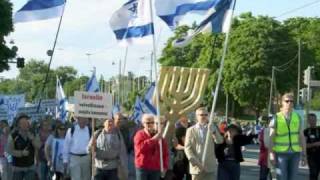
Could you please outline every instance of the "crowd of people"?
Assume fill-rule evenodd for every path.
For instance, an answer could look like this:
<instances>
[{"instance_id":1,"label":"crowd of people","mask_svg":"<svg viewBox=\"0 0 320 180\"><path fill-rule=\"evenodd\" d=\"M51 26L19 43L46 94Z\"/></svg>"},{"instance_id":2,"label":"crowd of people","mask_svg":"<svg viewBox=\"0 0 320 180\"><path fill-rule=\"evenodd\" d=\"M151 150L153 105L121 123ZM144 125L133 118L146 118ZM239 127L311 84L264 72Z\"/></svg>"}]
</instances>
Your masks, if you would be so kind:
<instances>
[{"instance_id":1,"label":"crowd of people","mask_svg":"<svg viewBox=\"0 0 320 180\"><path fill-rule=\"evenodd\" d=\"M258 131L253 128L244 131L237 123L222 122L219 126L209 123L208 110L202 106L195 111L195 121L190 121L187 116L181 116L175 124L175 133L169 138L163 137L163 132L166 126L167 120L164 116L158 117L151 114L144 114L139 125L127 119L122 113L115 114L113 118L105 118L99 129L93 132L88 119L80 117L74 117L75 122L69 124L45 119L39 122L39 126L30 124L30 118L24 114L17 116L13 127L9 127L7 121L0 121L0 166L1 180L44 180L55 179L88 180L92 177L97 180L124 180L128 179L145 180L158 180L162 179L173 180L240 180L240 163L244 161L243 154L243 146L254 143L257 138L260 148L259 163L260 169L259 180L265 180L275 178L279 180L294 180L297 176L299 160L303 165L308 162L310 173L310 180L317 180L320 169L320 163L318 154L320 150L320 128L316 126L316 114L308 114L308 120L309 128L305 129L298 114L293 111L293 95L285 94L282 99L282 107L280 112L264 121ZM207 153L204 158L205 148Z\"/></svg>"}]
</instances>

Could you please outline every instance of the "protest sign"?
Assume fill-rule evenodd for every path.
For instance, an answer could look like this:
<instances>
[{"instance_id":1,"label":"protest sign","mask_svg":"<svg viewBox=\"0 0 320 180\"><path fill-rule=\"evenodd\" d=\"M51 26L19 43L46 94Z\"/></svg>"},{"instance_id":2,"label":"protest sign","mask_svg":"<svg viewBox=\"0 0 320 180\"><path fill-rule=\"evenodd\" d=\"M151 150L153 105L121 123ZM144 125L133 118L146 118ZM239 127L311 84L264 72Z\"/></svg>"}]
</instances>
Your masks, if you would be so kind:
<instances>
[{"instance_id":1,"label":"protest sign","mask_svg":"<svg viewBox=\"0 0 320 180\"><path fill-rule=\"evenodd\" d=\"M8 117L8 113L6 109L4 108L0 108L0 120L7 120Z\"/></svg>"},{"instance_id":2,"label":"protest sign","mask_svg":"<svg viewBox=\"0 0 320 180\"><path fill-rule=\"evenodd\" d=\"M58 105L58 103L56 99L45 99L41 100L40 108L44 110L47 115L50 115L54 117L56 116L56 109ZM34 104L39 105L39 101Z\"/></svg>"},{"instance_id":3,"label":"protest sign","mask_svg":"<svg viewBox=\"0 0 320 180\"><path fill-rule=\"evenodd\" d=\"M13 120L17 114L18 110L20 107L24 107L25 101L25 95L23 94L19 95L4 95L0 96L0 106L6 110L8 114L7 118L10 125L12 124Z\"/></svg>"},{"instance_id":4,"label":"protest sign","mask_svg":"<svg viewBox=\"0 0 320 180\"><path fill-rule=\"evenodd\" d=\"M32 106L30 107L22 107L18 109L18 114L25 114L29 116L32 121L38 121L42 119L42 118L46 116L46 111L42 108L39 109L39 112L38 110L38 106Z\"/></svg>"},{"instance_id":5,"label":"protest sign","mask_svg":"<svg viewBox=\"0 0 320 180\"><path fill-rule=\"evenodd\" d=\"M104 93L100 93L84 92L76 91L75 94L75 116L81 117L92 118L104 118L111 117L112 109L112 98L111 94Z\"/></svg>"}]
</instances>

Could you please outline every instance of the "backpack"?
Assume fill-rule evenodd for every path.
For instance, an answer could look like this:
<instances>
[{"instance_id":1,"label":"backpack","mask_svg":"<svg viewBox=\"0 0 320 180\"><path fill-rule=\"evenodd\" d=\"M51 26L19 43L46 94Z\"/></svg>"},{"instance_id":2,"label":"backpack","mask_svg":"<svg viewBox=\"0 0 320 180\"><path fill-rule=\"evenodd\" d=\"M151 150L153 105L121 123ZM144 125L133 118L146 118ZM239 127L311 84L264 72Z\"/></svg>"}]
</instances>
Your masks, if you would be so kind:
<instances>
[{"instance_id":1,"label":"backpack","mask_svg":"<svg viewBox=\"0 0 320 180\"><path fill-rule=\"evenodd\" d=\"M71 128L71 136L72 138L75 130L75 126L74 124ZM91 139L92 134L92 130L91 127L88 126L89 132L89 136Z\"/></svg>"}]
</instances>

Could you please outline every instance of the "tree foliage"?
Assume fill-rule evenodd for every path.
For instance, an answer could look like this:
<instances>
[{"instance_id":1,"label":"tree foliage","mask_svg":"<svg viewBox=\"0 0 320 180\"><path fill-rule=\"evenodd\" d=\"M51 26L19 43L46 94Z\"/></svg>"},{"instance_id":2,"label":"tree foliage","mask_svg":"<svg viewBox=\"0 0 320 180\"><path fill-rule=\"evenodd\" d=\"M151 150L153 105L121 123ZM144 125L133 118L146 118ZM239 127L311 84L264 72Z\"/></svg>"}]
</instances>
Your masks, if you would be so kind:
<instances>
[{"instance_id":1,"label":"tree foliage","mask_svg":"<svg viewBox=\"0 0 320 180\"><path fill-rule=\"evenodd\" d=\"M75 81L77 72L73 67L66 66L62 66L55 69L51 69L49 75L48 81L45 88L44 93L42 90L47 70L48 64L43 61L39 61L31 58L25 66L25 67L19 70L19 74L16 79L6 79L0 83L0 91L5 94L14 94L25 93L26 97L26 101L30 102L35 100L41 97L46 98L55 98L56 88L56 76L60 77L62 84L66 84L66 87L72 90L72 94L75 89L79 87L75 85ZM71 88L68 84L72 84Z\"/></svg>"},{"instance_id":2,"label":"tree foliage","mask_svg":"<svg viewBox=\"0 0 320 180\"><path fill-rule=\"evenodd\" d=\"M10 1L8 0L0 0L0 72L4 71L9 69L8 61L16 56L16 50L7 47L6 42L4 38L6 36L11 32L13 31L12 12L12 5Z\"/></svg>"},{"instance_id":3,"label":"tree foliage","mask_svg":"<svg viewBox=\"0 0 320 180\"><path fill-rule=\"evenodd\" d=\"M315 93L312 100L311 99L310 106L313 111L314 110L320 110L320 91L319 91L315 92Z\"/></svg>"},{"instance_id":4,"label":"tree foliage","mask_svg":"<svg viewBox=\"0 0 320 180\"><path fill-rule=\"evenodd\" d=\"M238 17L234 18L224 70L222 87L220 91L231 95L231 99L243 107L248 107L253 110L259 115L267 106L269 98L269 93L272 70L273 65L279 68L276 72L276 82L277 92L281 93L289 91L296 92L297 80L298 39L302 39L303 42L301 67L303 69L309 65L318 65L320 61L319 54L320 39L318 35L320 32L319 18L294 18L281 22L266 16L254 16L250 13L243 13ZM169 39L167 45L163 51L162 56L159 61L162 65L209 68L212 72L209 81L208 89L205 96L205 102L208 104L212 98L211 91L215 88L219 63L221 58L224 38L224 34L215 35L205 34L200 34L195 37L190 44L182 48L173 47L172 42L185 34L190 29L185 26L177 29L173 37ZM222 94L217 102L224 103Z\"/></svg>"}]
</instances>

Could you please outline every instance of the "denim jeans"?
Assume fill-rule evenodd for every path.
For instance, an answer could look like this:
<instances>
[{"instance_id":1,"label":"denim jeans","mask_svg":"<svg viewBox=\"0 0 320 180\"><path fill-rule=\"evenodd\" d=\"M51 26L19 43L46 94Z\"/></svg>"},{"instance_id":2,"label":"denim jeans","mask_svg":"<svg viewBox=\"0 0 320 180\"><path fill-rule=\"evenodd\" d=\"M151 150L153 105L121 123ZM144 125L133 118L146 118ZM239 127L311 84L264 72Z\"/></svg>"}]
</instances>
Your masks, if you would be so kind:
<instances>
[{"instance_id":1,"label":"denim jeans","mask_svg":"<svg viewBox=\"0 0 320 180\"><path fill-rule=\"evenodd\" d=\"M15 180L34 180L35 178L35 171L33 170L27 170L23 171L15 171L14 170L12 179Z\"/></svg>"},{"instance_id":2,"label":"denim jeans","mask_svg":"<svg viewBox=\"0 0 320 180\"><path fill-rule=\"evenodd\" d=\"M293 180L297 179L297 176L300 158L300 153L298 152L290 152L286 153L276 153L276 174L277 180Z\"/></svg>"},{"instance_id":3,"label":"denim jeans","mask_svg":"<svg viewBox=\"0 0 320 180\"><path fill-rule=\"evenodd\" d=\"M233 161L229 160L231 161L227 161L219 162L218 165L218 180L240 180L240 163L234 160L235 161Z\"/></svg>"},{"instance_id":4,"label":"denim jeans","mask_svg":"<svg viewBox=\"0 0 320 180\"><path fill-rule=\"evenodd\" d=\"M39 179L42 180L47 180L51 179L49 176L49 167L47 166L47 162L43 161L40 161L38 167Z\"/></svg>"},{"instance_id":5,"label":"denim jeans","mask_svg":"<svg viewBox=\"0 0 320 180\"><path fill-rule=\"evenodd\" d=\"M137 168L136 169L136 180L160 180L160 170L148 170Z\"/></svg>"}]
</instances>

